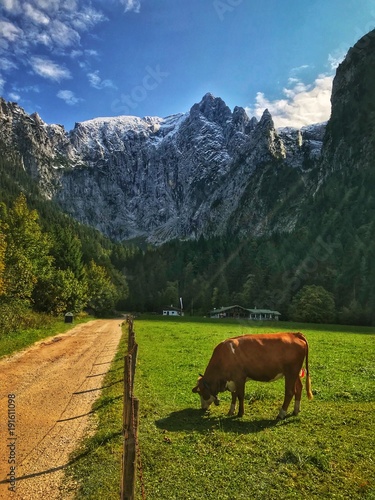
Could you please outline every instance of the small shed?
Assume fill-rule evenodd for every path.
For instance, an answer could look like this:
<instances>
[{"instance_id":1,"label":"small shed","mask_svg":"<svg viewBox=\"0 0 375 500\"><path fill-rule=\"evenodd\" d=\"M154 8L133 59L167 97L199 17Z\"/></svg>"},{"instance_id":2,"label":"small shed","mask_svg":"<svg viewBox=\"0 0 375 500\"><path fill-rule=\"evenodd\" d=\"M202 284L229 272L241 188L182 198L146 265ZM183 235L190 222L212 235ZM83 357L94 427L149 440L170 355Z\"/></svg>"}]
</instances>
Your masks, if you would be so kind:
<instances>
[{"instance_id":1,"label":"small shed","mask_svg":"<svg viewBox=\"0 0 375 500\"><path fill-rule=\"evenodd\" d=\"M74 315L72 312L67 312L64 317L65 321L65 323L73 323Z\"/></svg>"},{"instance_id":2,"label":"small shed","mask_svg":"<svg viewBox=\"0 0 375 500\"><path fill-rule=\"evenodd\" d=\"M184 315L182 310L180 309L182 308L178 308L171 306L167 307L164 307L162 312L163 316L182 316Z\"/></svg>"}]
</instances>

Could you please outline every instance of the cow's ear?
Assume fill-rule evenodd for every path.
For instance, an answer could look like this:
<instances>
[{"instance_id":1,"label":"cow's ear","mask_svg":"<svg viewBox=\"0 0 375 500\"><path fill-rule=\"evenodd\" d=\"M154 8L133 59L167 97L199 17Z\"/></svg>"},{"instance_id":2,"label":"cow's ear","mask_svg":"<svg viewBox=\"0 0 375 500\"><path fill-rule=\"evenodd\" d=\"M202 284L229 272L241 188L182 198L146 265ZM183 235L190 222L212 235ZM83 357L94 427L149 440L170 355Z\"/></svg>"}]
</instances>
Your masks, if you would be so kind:
<instances>
[{"instance_id":1,"label":"cow's ear","mask_svg":"<svg viewBox=\"0 0 375 500\"><path fill-rule=\"evenodd\" d=\"M200 392L199 391L199 387L197 386L193 388L192 391L194 393Z\"/></svg>"}]
</instances>

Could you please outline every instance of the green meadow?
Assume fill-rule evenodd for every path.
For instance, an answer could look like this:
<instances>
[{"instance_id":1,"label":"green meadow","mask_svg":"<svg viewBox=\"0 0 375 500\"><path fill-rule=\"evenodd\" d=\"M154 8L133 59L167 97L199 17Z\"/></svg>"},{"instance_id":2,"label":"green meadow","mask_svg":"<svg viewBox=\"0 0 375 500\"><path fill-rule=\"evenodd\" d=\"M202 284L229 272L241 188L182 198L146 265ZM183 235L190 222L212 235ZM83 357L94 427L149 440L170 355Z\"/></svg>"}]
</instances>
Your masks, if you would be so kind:
<instances>
[{"instance_id":1,"label":"green meadow","mask_svg":"<svg viewBox=\"0 0 375 500\"><path fill-rule=\"evenodd\" d=\"M324 325L306 325L286 323L258 324L249 322L183 318L163 318L135 319L134 328L139 346L134 392L140 403L139 439L141 463L137 487L137 499L142 499L141 482L148 500L190 500L315 499L375 499L375 347L375 329ZM199 397L191 392L198 376L205 368L216 344L226 338L244 334L278 331L302 331L309 341L309 361L314 399L308 402L304 389L302 400L302 410L298 417L291 416L292 403L285 421L274 420L283 401L283 380L267 384L248 381L246 386L245 415L242 419L227 416L230 403L230 392L220 393L221 404L205 414L200 410ZM121 384L117 384L109 395L103 391L102 400L97 402L99 427L96 435L89 439L74 461L75 480L84 483L77 498L116 498L121 458ZM111 371L118 378L120 355ZM111 475L107 479L109 462L113 463ZM112 424L106 422L107 414L111 416ZM111 400L117 409L111 408Z\"/></svg>"}]
</instances>

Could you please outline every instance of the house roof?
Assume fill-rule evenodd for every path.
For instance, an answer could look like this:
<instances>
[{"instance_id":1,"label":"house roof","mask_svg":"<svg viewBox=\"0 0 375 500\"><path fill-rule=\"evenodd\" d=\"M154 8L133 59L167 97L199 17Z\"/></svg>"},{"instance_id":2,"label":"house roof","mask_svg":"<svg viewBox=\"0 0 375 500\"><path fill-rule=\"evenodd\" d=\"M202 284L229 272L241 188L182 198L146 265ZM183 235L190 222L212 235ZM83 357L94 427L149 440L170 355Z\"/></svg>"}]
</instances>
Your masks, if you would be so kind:
<instances>
[{"instance_id":1,"label":"house roof","mask_svg":"<svg viewBox=\"0 0 375 500\"><path fill-rule=\"evenodd\" d=\"M281 313L277 311L273 310L265 309L259 309L255 308L257 309L247 309L252 313L269 314L281 315Z\"/></svg>"},{"instance_id":2,"label":"house roof","mask_svg":"<svg viewBox=\"0 0 375 500\"><path fill-rule=\"evenodd\" d=\"M212 313L218 314L223 313L236 308L241 309L250 313L254 314L258 313L259 314L270 314L281 315L281 313L277 311L267 309L263 309L253 308L252 309L243 307L238 305L234 305L232 306L223 307L216 309L212 310L211 309L210 314L214 314Z\"/></svg>"}]
</instances>

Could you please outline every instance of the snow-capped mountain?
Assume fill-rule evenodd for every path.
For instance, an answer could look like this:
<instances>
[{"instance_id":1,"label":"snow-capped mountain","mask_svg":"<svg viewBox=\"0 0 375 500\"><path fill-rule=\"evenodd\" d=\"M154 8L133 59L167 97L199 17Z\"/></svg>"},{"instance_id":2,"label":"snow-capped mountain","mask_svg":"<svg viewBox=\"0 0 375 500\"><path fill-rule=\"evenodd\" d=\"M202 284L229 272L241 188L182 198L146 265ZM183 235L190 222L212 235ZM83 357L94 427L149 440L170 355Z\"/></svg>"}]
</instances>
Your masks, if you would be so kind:
<instances>
[{"instance_id":1,"label":"snow-capped mountain","mask_svg":"<svg viewBox=\"0 0 375 500\"><path fill-rule=\"evenodd\" d=\"M250 184L269 168L293 169L302 177L315 166L320 153L325 125L321 124L302 129L275 129L270 113L266 110L259 122L254 118L249 118L243 108L237 107L232 112L221 99L207 93L200 102L192 106L189 112L164 118L123 116L111 118L98 118L79 123L68 134L61 125L46 125L37 114L27 115L17 104L0 101L0 126L1 138L8 147L16 144L25 169L38 181L43 195L54 200L68 213L81 222L94 226L109 237L120 240L142 236L156 244L175 238L195 238L201 235L220 235L228 229L228 222L248 199L250 204L258 202L257 224L241 224L240 230L261 233L272 229L267 206L257 190L262 186L262 179L251 196L247 192Z\"/></svg>"}]
</instances>

